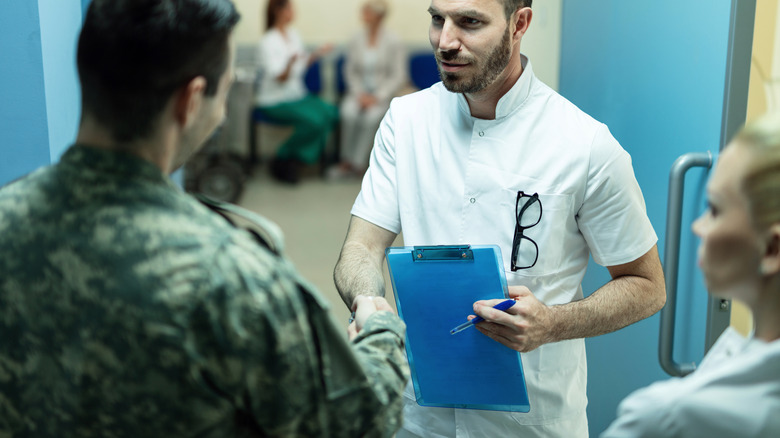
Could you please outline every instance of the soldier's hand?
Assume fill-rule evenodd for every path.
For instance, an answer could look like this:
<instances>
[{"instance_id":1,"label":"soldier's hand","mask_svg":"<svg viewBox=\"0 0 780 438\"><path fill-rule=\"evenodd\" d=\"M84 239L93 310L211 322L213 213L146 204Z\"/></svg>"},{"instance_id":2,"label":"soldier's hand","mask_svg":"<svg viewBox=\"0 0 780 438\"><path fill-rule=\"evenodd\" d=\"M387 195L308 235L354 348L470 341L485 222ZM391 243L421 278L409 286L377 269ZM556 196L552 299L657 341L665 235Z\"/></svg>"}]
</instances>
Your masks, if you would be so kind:
<instances>
[{"instance_id":1,"label":"soldier's hand","mask_svg":"<svg viewBox=\"0 0 780 438\"><path fill-rule=\"evenodd\" d=\"M352 309L355 313L355 317L348 327L348 335L350 340L354 339L361 330L370 316L379 311L388 311L394 313L393 309L386 300L382 297L360 295L355 298Z\"/></svg>"}]
</instances>

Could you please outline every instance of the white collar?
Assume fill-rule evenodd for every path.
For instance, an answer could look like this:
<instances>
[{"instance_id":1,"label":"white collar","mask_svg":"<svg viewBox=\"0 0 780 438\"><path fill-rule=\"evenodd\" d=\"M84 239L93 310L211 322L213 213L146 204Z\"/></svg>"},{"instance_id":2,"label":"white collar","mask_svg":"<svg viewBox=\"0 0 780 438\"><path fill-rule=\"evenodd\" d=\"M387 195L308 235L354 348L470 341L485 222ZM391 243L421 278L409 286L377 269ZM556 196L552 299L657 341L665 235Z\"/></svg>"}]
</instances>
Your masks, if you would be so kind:
<instances>
[{"instance_id":1,"label":"white collar","mask_svg":"<svg viewBox=\"0 0 780 438\"><path fill-rule=\"evenodd\" d=\"M507 116L520 107L527 99L530 93L532 83L535 76L529 58L521 53L521 60L523 71L521 75L511 89L500 98L497 104L495 120L499 120ZM461 110L470 116L471 114L467 99L463 93L458 93L458 104Z\"/></svg>"}]
</instances>

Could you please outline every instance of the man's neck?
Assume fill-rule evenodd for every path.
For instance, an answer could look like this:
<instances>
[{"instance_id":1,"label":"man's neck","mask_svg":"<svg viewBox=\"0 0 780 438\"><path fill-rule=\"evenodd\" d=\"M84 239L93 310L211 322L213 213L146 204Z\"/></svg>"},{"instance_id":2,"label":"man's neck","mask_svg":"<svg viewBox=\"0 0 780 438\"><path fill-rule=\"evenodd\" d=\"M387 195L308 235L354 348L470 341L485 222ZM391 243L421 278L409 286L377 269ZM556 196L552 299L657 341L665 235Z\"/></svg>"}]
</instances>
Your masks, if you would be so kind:
<instances>
[{"instance_id":1,"label":"man's neck","mask_svg":"<svg viewBox=\"0 0 780 438\"><path fill-rule=\"evenodd\" d=\"M479 119L492 120L496 119L496 110L499 100L514 86L521 76L523 72L523 68L519 52L515 52L506 69L498 76L494 82L480 92L464 94L469 105L470 111L472 116Z\"/></svg>"},{"instance_id":2,"label":"man's neck","mask_svg":"<svg viewBox=\"0 0 780 438\"><path fill-rule=\"evenodd\" d=\"M173 142L165 140L166 136L160 133L148 139L126 143L120 143L115 141L109 131L88 120L84 120L81 124L76 140L76 144L102 149L122 152L132 154L153 164L166 174L170 173L172 169L175 153Z\"/></svg>"}]
</instances>

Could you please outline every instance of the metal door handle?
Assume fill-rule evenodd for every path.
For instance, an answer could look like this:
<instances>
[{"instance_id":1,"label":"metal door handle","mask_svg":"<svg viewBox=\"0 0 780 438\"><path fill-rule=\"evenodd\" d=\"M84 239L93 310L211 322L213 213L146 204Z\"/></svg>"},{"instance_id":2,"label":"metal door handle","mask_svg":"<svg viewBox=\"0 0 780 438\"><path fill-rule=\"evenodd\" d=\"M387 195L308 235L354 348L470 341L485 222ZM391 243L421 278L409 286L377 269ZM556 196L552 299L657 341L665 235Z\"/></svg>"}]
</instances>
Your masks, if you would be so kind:
<instances>
[{"instance_id":1,"label":"metal door handle","mask_svg":"<svg viewBox=\"0 0 780 438\"><path fill-rule=\"evenodd\" d=\"M712 166L713 158L710 152L703 153L698 152L685 154L679 157L672 166L669 180L668 211L667 215L664 260L664 270L667 298L666 304L661 311L660 322L659 349L659 362L664 371L673 376L684 376L694 371L696 367L696 363L677 363L673 357L677 288L679 265L680 239L685 179L686 172L694 167L703 167L708 169Z\"/></svg>"}]
</instances>

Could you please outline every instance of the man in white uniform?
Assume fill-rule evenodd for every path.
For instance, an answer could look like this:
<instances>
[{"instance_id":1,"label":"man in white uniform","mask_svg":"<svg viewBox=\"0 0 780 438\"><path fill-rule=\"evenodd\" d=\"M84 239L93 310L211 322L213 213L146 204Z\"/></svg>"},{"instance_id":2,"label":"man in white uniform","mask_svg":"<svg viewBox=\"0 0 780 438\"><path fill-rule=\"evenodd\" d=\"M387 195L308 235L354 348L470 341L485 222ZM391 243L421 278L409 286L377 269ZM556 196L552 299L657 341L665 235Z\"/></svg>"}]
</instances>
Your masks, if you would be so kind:
<instances>
[{"instance_id":1,"label":"man in white uniform","mask_svg":"<svg viewBox=\"0 0 780 438\"><path fill-rule=\"evenodd\" d=\"M535 78L530 61L520 53L520 42L532 19L531 0L432 0L429 10L431 16L430 37L443 81L423 91L394 100L377 134L369 168L352 212L350 227L333 277L345 303L350 307L358 295L385 295L382 271L385 250L403 230L405 245L496 244L500 246L511 295L517 302L506 313L490 308L498 300L475 302L474 312L487 320L477 325L479 331L522 354L532 411L526 414L462 409L424 408L416 405L412 388L407 388L404 429L397 436L466 437L587 437L585 337L608 333L652 315L666 303L663 277L656 246L657 238L646 215L644 201L631 167L631 160L607 129ZM612 280L583 300L581 284L589 256L609 270Z\"/></svg>"}]
</instances>

